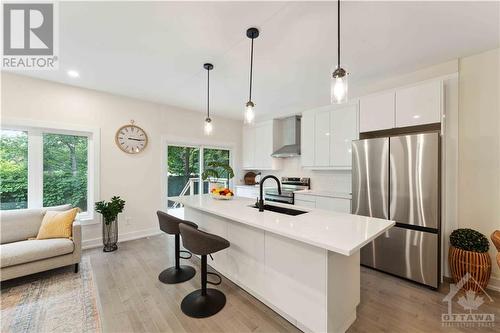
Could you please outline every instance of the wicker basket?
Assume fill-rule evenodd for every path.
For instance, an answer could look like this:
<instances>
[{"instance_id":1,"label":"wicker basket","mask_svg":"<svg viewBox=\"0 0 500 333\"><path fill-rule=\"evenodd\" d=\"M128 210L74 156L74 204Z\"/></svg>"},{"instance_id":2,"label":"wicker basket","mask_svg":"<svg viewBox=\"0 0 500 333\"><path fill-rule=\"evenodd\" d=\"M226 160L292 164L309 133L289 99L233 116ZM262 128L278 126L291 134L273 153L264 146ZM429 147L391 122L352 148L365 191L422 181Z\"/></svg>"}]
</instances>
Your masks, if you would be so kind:
<instances>
[{"instance_id":1,"label":"wicker basket","mask_svg":"<svg viewBox=\"0 0 500 333\"><path fill-rule=\"evenodd\" d=\"M481 288L485 289L489 281L491 273L491 259L488 252L482 253L463 250L452 246L450 246L449 255L449 265L452 276L455 283L459 282L468 271L472 277L480 286L480 287L471 279L469 279L463 288L467 290L472 290L476 292L480 292Z\"/></svg>"}]
</instances>

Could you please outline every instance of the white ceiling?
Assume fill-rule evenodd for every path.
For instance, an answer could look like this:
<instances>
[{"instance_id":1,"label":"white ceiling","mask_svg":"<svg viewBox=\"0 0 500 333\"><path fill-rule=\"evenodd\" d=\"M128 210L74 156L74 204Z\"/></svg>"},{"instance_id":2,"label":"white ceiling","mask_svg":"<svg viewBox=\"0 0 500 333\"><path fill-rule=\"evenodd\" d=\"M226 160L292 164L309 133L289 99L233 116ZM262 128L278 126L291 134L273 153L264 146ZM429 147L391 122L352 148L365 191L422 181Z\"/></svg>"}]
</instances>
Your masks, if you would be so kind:
<instances>
[{"instance_id":1,"label":"white ceiling","mask_svg":"<svg viewBox=\"0 0 500 333\"><path fill-rule=\"evenodd\" d=\"M211 74L213 114L241 119L248 96L249 42L244 33L248 27L255 26L261 30L261 36L255 40L254 99L258 118L296 113L306 109L329 104L329 77L336 61L336 2L60 2L60 71L41 71L22 74L162 103L203 112L206 104L206 73L202 66L203 62L212 62L215 67ZM342 61L351 73L350 85L409 72L439 63L499 46L499 2L475 2L345 2L342 6ZM68 78L67 69L79 70L80 78Z\"/></svg>"}]
</instances>

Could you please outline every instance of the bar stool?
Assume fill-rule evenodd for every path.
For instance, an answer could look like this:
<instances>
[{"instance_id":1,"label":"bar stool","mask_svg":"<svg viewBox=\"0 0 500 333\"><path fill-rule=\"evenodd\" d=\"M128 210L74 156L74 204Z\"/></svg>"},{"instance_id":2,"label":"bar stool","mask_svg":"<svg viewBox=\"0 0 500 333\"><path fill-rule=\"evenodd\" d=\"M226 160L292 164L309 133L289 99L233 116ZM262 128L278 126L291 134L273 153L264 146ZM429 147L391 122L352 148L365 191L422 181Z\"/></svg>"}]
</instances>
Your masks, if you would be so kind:
<instances>
[{"instance_id":1,"label":"bar stool","mask_svg":"<svg viewBox=\"0 0 500 333\"><path fill-rule=\"evenodd\" d=\"M183 282L191 279L195 275L196 271L192 266L184 265L180 265L180 259L190 259L192 255L187 251L180 250L180 237L179 224L184 223L191 226L192 228L197 229L198 227L195 223L182 220L166 213L162 211L157 211L157 214L159 222L160 230L168 234L173 234L175 237L175 266L166 269L159 274L158 279L162 282L168 284L173 284ZM183 257L179 254L186 253L189 255Z\"/></svg>"},{"instance_id":2,"label":"bar stool","mask_svg":"<svg viewBox=\"0 0 500 333\"><path fill-rule=\"evenodd\" d=\"M219 236L201 231L187 224L180 224L179 227L182 237L184 247L193 253L201 256L201 289L196 290L187 295L182 301L181 306L182 311L188 316L198 318L203 318L211 316L217 313L225 306L226 298L222 292L216 289L207 288L207 283L218 286L221 282L221 278L217 273L207 272L207 256L224 249L230 246L230 242ZM208 274L218 276L219 282L211 282L206 279Z\"/></svg>"}]
</instances>

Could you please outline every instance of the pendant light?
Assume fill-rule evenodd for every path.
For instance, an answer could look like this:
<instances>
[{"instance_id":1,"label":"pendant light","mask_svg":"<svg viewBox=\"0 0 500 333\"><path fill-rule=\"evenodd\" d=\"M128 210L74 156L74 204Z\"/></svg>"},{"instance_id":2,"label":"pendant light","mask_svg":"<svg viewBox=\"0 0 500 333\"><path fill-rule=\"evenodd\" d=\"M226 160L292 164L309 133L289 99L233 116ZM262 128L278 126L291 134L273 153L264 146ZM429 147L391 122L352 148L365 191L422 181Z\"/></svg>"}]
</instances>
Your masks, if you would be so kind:
<instances>
[{"instance_id":1,"label":"pendant light","mask_svg":"<svg viewBox=\"0 0 500 333\"><path fill-rule=\"evenodd\" d=\"M253 123L255 116L254 109L255 105L252 100L252 90L253 68L253 51L254 39L259 36L259 30L253 27L246 30L246 36L251 39L251 47L250 68L249 91L249 99L246 104L245 115L245 123L249 124Z\"/></svg>"},{"instance_id":2,"label":"pendant light","mask_svg":"<svg viewBox=\"0 0 500 333\"><path fill-rule=\"evenodd\" d=\"M348 83L347 78L348 73L345 69L341 67L340 52L341 54L340 45L340 0L338 0L338 8L337 12L338 16L338 25L337 34L338 40L337 61L338 59L337 67L332 74L331 83L331 103L338 104L347 102Z\"/></svg>"},{"instance_id":3,"label":"pendant light","mask_svg":"<svg viewBox=\"0 0 500 333\"><path fill-rule=\"evenodd\" d=\"M211 135L213 131L213 127L211 118L210 117L210 72L214 67L211 63L206 63L202 66L207 70L207 116L205 119L204 130L204 134L207 135Z\"/></svg>"}]
</instances>

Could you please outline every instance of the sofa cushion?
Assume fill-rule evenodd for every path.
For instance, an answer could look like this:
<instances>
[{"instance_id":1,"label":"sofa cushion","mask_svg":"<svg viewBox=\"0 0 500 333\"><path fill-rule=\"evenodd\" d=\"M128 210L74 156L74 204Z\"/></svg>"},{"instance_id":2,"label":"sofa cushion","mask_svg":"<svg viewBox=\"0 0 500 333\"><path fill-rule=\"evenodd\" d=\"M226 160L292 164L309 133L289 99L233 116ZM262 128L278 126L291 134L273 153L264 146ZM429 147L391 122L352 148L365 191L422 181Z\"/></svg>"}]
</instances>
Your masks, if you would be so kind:
<instances>
[{"instance_id":1,"label":"sofa cushion","mask_svg":"<svg viewBox=\"0 0 500 333\"><path fill-rule=\"evenodd\" d=\"M38 234L36 239L65 238L71 238L72 234L72 225L78 211L78 208L74 208L66 211L53 211L47 210L42 221Z\"/></svg>"},{"instance_id":2,"label":"sofa cushion","mask_svg":"<svg viewBox=\"0 0 500 333\"><path fill-rule=\"evenodd\" d=\"M4 244L0 245L0 266L1 268L35 261L62 255L72 253L74 249L74 245L72 240L63 238L53 238L55 239L35 240L28 240Z\"/></svg>"},{"instance_id":3,"label":"sofa cushion","mask_svg":"<svg viewBox=\"0 0 500 333\"><path fill-rule=\"evenodd\" d=\"M44 215L47 210L56 211L62 211L70 209L72 205L62 205L58 206L34 209L24 209L0 211L0 244L2 244L24 240L37 236Z\"/></svg>"}]
</instances>

